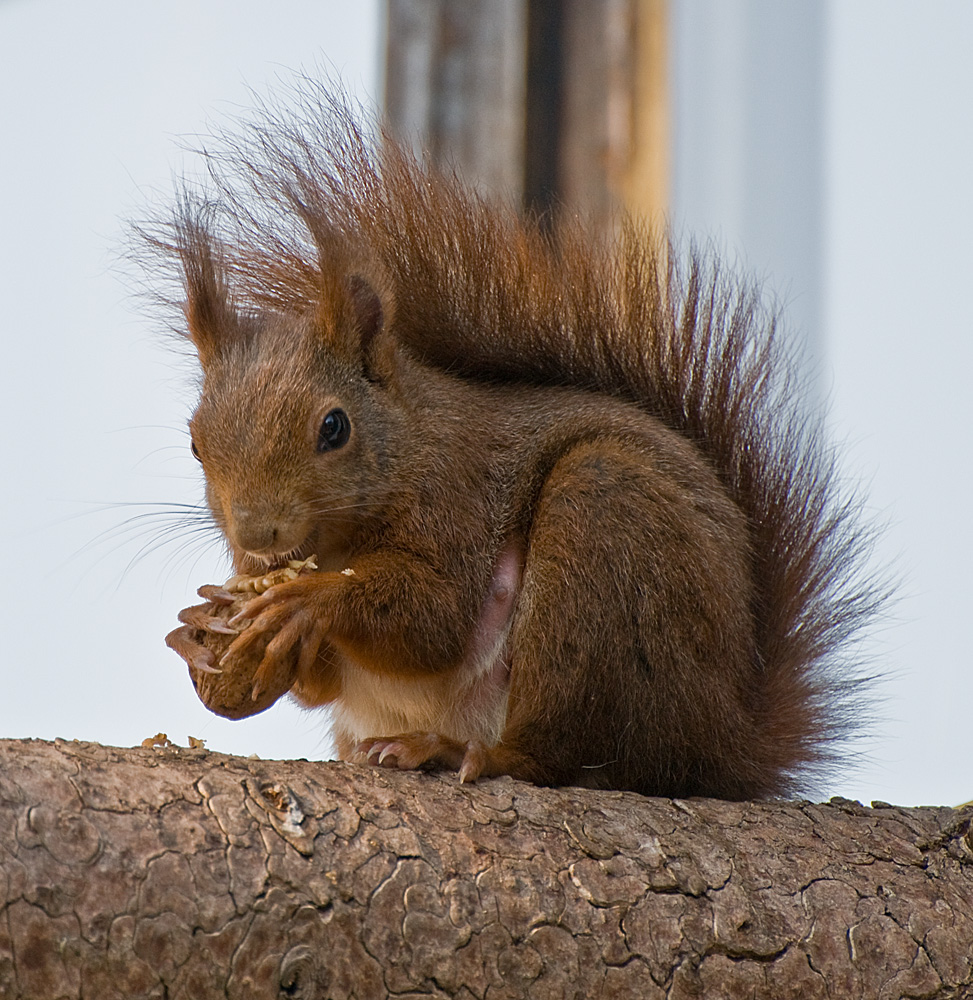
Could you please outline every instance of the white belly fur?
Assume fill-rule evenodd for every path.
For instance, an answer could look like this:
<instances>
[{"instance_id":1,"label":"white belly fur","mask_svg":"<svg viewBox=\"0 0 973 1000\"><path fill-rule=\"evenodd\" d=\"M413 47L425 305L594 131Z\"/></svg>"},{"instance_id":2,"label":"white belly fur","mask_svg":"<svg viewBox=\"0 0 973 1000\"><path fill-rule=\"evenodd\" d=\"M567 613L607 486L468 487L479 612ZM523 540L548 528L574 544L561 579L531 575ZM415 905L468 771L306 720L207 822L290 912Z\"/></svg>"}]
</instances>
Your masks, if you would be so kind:
<instances>
[{"instance_id":1,"label":"white belly fur","mask_svg":"<svg viewBox=\"0 0 973 1000\"><path fill-rule=\"evenodd\" d=\"M509 626L498 637L493 647L475 663L464 663L458 669L424 677L398 677L372 672L347 660L342 669L341 694L331 706L335 736L355 744L371 737L385 737L414 732L430 732L462 742L478 740L492 747L499 742L506 719L508 687L507 669L503 659Z\"/></svg>"}]
</instances>

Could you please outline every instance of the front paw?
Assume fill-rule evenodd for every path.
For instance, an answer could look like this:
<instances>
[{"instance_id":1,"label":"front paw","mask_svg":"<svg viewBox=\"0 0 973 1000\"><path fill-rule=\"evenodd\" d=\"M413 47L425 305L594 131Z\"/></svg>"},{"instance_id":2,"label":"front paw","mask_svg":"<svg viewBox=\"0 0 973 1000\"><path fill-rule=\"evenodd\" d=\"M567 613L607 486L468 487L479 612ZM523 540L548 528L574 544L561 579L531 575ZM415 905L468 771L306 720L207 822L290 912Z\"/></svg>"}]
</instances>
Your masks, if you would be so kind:
<instances>
[{"instance_id":1,"label":"front paw","mask_svg":"<svg viewBox=\"0 0 973 1000\"><path fill-rule=\"evenodd\" d=\"M190 676L200 700L214 713L232 719L243 718L264 711L290 689L296 676L296 656L267 656L272 634L254 634L246 652L226 663L226 655L237 638L248 633L246 618L249 606L258 596L252 591L231 593L219 587L204 587L199 590L200 596L208 599L208 603L185 609L178 615L182 625L167 636L166 641L190 666ZM236 625L229 625L230 618L238 618Z\"/></svg>"},{"instance_id":2,"label":"front paw","mask_svg":"<svg viewBox=\"0 0 973 1000\"><path fill-rule=\"evenodd\" d=\"M410 770L426 766L457 771L460 782L473 782L484 772L490 751L482 741L474 740L463 743L435 733L416 732L383 738L370 738L358 743L353 755L355 761L379 766Z\"/></svg>"},{"instance_id":3,"label":"front paw","mask_svg":"<svg viewBox=\"0 0 973 1000\"><path fill-rule=\"evenodd\" d=\"M252 700L262 703L268 691L276 691L275 697L292 686L297 676L311 674L324 645L328 630L326 601L317 580L309 586L306 577L273 586L261 595L242 594L243 605L227 616L228 627L240 633L227 642L217 664L218 669L233 675L245 673L252 678Z\"/></svg>"}]
</instances>

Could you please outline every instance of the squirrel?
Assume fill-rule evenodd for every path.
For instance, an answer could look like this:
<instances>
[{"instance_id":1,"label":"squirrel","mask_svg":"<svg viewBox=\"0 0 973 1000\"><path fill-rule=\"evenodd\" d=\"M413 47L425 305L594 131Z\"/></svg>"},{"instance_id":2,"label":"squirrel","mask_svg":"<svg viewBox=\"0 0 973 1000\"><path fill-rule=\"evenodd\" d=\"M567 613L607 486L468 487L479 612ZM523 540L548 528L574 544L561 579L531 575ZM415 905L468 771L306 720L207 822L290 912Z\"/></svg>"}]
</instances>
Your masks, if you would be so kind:
<instances>
[{"instance_id":1,"label":"squirrel","mask_svg":"<svg viewBox=\"0 0 973 1000\"><path fill-rule=\"evenodd\" d=\"M209 509L239 574L259 574L314 555L319 570L272 586L228 621L218 613L233 597L215 584L199 589L206 603L185 609L167 641L194 675L232 672L257 651L253 698L272 675L304 707L330 706L339 757L387 767L453 769L463 781L500 774L550 786L577 785L667 796L748 799L792 794L838 758L838 742L856 729L864 683L846 650L879 601L862 573L868 538L855 503L841 497L834 459L796 397L794 367L782 350L757 290L694 250L682 265L670 240L625 217L607 239L564 211L551 223L496 204L448 172L435 169L379 128L374 136L338 96L310 83L296 109L273 106L205 151L214 187L183 192L170 216L141 233L180 288L174 298L202 375L199 401L190 421L192 451L202 466ZM207 641L219 634L230 643L218 662Z\"/></svg>"}]
</instances>

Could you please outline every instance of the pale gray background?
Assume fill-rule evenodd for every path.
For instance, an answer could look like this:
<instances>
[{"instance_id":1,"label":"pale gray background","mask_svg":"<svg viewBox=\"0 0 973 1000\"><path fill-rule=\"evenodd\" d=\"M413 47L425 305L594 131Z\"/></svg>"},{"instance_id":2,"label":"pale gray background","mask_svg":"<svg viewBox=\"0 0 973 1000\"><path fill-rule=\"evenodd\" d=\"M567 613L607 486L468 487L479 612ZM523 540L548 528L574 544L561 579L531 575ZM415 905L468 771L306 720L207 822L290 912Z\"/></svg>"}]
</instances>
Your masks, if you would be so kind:
<instances>
[{"instance_id":1,"label":"pale gray background","mask_svg":"<svg viewBox=\"0 0 973 1000\"><path fill-rule=\"evenodd\" d=\"M173 174L193 169L178 141L248 105L247 85L260 90L289 69L331 65L352 91L366 99L380 91L380 22L378 1L257 3L210 0L136 4L112 0L0 0L0 291L2 302L0 510L3 535L1 735L80 738L130 746L161 730L183 744L190 733L227 752L316 757L331 754L323 717L283 704L252 720L230 724L198 705L182 665L160 642L198 583L225 576L219 546L186 542L154 550L158 529L137 536L119 525L138 511L122 502L192 502L201 494L183 425L193 398L183 370L163 347L116 258L125 222L171 190ZM899 602L868 646L877 666L888 673L877 731L858 767L818 792L907 803L958 802L973 796L966 756L971 682L967 616L970 582L971 285L973 281L973 129L973 6L966 0L837 0L781 4L774 0L676 0L673 23L674 165L673 214L677 228L714 237L726 252L765 278L817 360L817 386L844 451L847 478L864 482L873 515L888 522L875 564L891 564L902 581Z\"/></svg>"}]
</instances>

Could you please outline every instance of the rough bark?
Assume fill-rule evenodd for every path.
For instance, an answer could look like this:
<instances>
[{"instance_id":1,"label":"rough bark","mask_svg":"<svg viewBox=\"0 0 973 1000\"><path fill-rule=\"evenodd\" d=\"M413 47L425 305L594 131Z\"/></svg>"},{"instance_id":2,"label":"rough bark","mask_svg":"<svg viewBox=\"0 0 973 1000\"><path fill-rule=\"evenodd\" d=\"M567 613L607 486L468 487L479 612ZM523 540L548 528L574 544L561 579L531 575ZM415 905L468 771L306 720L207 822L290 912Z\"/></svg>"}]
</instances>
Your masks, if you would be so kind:
<instances>
[{"instance_id":1,"label":"rough bark","mask_svg":"<svg viewBox=\"0 0 973 1000\"><path fill-rule=\"evenodd\" d=\"M540 789L504 778L461 787L452 776L392 772L353 765L240 759L198 750L109 748L87 743L0 740L0 998L353 998L674 997L961 997L973 995L973 809L864 807L856 803L675 801L577 789Z\"/></svg>"}]
</instances>

